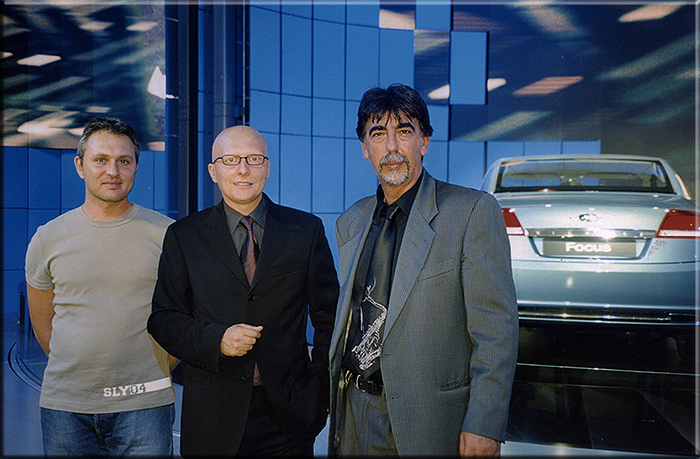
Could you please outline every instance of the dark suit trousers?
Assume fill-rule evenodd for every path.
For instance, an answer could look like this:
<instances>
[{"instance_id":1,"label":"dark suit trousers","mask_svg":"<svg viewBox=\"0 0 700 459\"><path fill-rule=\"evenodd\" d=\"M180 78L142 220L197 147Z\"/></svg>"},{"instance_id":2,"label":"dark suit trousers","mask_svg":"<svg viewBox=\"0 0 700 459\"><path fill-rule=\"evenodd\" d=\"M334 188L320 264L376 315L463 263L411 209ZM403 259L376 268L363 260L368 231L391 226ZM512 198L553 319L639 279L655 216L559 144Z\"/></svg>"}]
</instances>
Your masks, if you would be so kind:
<instances>
[{"instance_id":1,"label":"dark suit trousers","mask_svg":"<svg viewBox=\"0 0 700 459\"><path fill-rule=\"evenodd\" d=\"M313 441L302 440L283 430L272 418L272 406L266 394L263 386L255 386L253 389L248 418L242 440L236 455L241 457L260 456L288 456L309 457L313 456Z\"/></svg>"}]
</instances>

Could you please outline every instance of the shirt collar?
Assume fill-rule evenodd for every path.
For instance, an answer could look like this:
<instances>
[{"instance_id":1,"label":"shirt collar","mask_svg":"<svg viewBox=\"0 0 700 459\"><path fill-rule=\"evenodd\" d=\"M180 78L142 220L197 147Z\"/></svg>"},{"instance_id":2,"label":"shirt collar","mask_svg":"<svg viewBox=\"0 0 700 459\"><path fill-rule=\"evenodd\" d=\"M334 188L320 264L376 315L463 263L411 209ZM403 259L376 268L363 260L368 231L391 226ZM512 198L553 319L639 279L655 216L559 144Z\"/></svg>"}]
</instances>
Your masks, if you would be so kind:
<instances>
[{"instance_id":1,"label":"shirt collar","mask_svg":"<svg viewBox=\"0 0 700 459\"><path fill-rule=\"evenodd\" d=\"M411 209L424 175L424 171L422 171L420 177L413 186L396 200L395 203L406 215L409 215ZM384 200L384 193L380 185L377 190L377 210L376 215L378 215L382 207L387 206Z\"/></svg>"},{"instance_id":2,"label":"shirt collar","mask_svg":"<svg viewBox=\"0 0 700 459\"><path fill-rule=\"evenodd\" d=\"M267 201L264 195L263 198L255 209L249 214L257 224L261 226L264 230L266 217ZM242 217L244 216L229 206L224 202L224 209L228 223L232 232L238 225Z\"/></svg>"}]
</instances>

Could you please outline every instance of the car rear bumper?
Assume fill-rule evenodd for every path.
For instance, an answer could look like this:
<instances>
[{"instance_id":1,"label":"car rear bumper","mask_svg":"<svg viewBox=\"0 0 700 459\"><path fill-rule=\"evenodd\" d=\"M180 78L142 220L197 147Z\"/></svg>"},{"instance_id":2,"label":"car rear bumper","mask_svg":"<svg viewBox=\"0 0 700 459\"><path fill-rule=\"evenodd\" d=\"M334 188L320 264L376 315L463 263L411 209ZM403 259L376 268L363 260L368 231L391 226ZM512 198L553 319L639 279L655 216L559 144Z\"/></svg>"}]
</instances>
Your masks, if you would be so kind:
<instances>
[{"instance_id":1,"label":"car rear bumper","mask_svg":"<svg viewBox=\"0 0 700 459\"><path fill-rule=\"evenodd\" d=\"M572 325L582 326L621 327L628 329L654 329L663 328L680 332L689 332L700 325L700 318L694 311L680 312L655 311L648 309L621 308L617 309L608 307L604 309L581 306L577 307L544 305L532 305L518 303L520 325L525 326Z\"/></svg>"},{"instance_id":2,"label":"car rear bumper","mask_svg":"<svg viewBox=\"0 0 700 459\"><path fill-rule=\"evenodd\" d=\"M700 325L696 290L699 263L689 263L646 264L642 266L634 263L576 263L557 261L533 261L513 260L513 270L521 323L542 324L554 323L688 328Z\"/></svg>"}]
</instances>

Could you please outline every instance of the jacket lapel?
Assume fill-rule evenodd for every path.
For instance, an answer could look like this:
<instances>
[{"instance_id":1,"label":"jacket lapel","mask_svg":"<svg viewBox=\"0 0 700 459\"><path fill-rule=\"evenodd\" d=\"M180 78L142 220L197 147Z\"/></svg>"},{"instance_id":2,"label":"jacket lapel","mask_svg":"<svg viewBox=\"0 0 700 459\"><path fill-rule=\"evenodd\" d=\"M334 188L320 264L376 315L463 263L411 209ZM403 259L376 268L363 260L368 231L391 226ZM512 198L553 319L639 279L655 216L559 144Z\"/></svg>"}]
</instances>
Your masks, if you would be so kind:
<instances>
[{"instance_id":1,"label":"jacket lapel","mask_svg":"<svg viewBox=\"0 0 700 459\"><path fill-rule=\"evenodd\" d=\"M208 230L204 232L204 236L209 242L212 248L212 252L216 254L229 268L237 279L245 285L249 284L248 283L239 255L236 250L229 230L223 206L223 199L218 205L211 208L210 212L205 221Z\"/></svg>"},{"instance_id":2,"label":"jacket lapel","mask_svg":"<svg viewBox=\"0 0 700 459\"><path fill-rule=\"evenodd\" d=\"M424 170L424 176L418 191L407 222L400 249L393 279L384 334L384 338L388 335L406 303L411 287L415 284L417 277L423 266L429 252L435 233L430 224L438 212L436 201L436 191L435 180Z\"/></svg>"},{"instance_id":3,"label":"jacket lapel","mask_svg":"<svg viewBox=\"0 0 700 459\"><path fill-rule=\"evenodd\" d=\"M371 226L373 216L376 206L376 199L372 199L367 202L364 208L357 213L361 218L357 218L352 221L347 230L349 238L343 245L339 247L339 265L341 270L340 275L342 281L349 281L354 279L359 260L359 256ZM352 285L352 282L348 283L343 282L341 285ZM349 271L345 270L347 267L349 267Z\"/></svg>"},{"instance_id":4,"label":"jacket lapel","mask_svg":"<svg viewBox=\"0 0 700 459\"><path fill-rule=\"evenodd\" d=\"M330 354L333 355L344 350L350 324L350 317L352 293L360 253L370 228L377 199L369 199L364 207L357 212L358 216L363 217L353 219L347 228L348 240L338 247L339 257L339 274L341 287L335 323L337 327L344 327L343 331L337 330L333 334L335 340L331 343ZM331 362L340 362L335 360L331 359Z\"/></svg>"}]
</instances>

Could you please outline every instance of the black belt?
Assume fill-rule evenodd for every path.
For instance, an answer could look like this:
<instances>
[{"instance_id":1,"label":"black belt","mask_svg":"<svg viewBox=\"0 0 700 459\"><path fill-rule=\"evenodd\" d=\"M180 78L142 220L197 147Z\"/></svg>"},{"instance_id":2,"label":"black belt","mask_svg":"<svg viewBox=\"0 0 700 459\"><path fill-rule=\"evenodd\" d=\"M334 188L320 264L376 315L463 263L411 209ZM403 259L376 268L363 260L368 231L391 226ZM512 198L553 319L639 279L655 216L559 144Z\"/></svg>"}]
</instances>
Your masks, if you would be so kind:
<instances>
[{"instance_id":1,"label":"black belt","mask_svg":"<svg viewBox=\"0 0 700 459\"><path fill-rule=\"evenodd\" d=\"M356 388L363 392L367 393L371 395L381 395L383 388L383 383L379 383L371 380L365 379L360 375L355 374L348 370L346 370L346 381L353 384Z\"/></svg>"}]
</instances>

